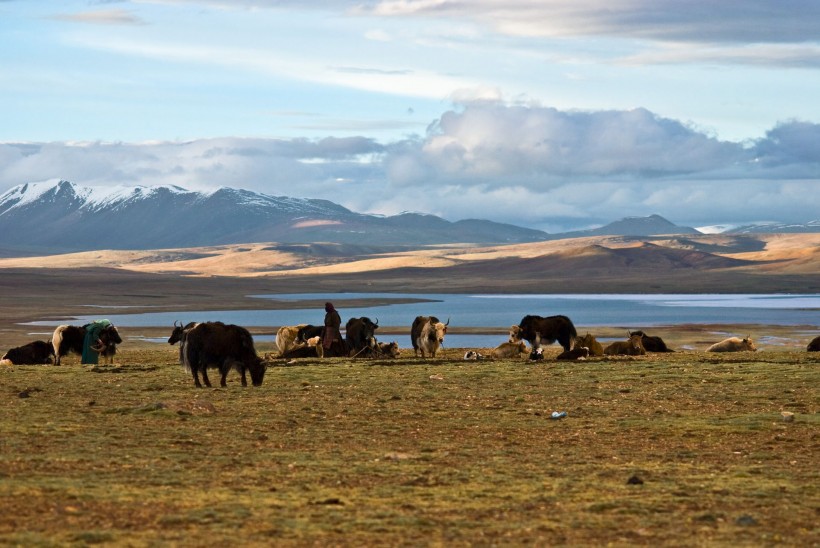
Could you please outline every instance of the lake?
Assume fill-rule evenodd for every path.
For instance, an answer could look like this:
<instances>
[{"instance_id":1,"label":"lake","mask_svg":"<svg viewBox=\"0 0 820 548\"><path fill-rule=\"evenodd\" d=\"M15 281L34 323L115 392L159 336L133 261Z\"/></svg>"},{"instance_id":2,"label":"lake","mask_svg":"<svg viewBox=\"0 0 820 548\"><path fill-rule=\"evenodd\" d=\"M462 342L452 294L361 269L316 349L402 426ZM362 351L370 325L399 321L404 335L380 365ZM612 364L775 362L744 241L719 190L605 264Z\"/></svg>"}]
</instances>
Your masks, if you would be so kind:
<instances>
[{"instance_id":1,"label":"lake","mask_svg":"<svg viewBox=\"0 0 820 548\"><path fill-rule=\"evenodd\" d=\"M126 327L169 326L169 331L175 321L222 321L247 327L293 325L301 323L323 324L324 308L276 309L277 303L305 300L331 301L340 312L343 322L352 317L367 316L385 326L407 326L408 336L383 335L381 340L397 340L402 347L411 347L408 328L417 315L435 315L445 322L449 317L451 326L466 327L507 328L519 322L524 315L533 314L545 316L561 314L569 316L575 325L585 327L606 326L633 329L689 323L698 324L755 324L820 326L820 294L752 294L733 295L717 294L683 295L666 294L534 295L393 294L385 293L357 294L347 293L302 293L290 294L255 295L252 297L270 300L272 309L258 310L163 312L105 315L116 325ZM452 335L447 336L447 345L453 347L493 347L507 338L503 335ZM401 299L425 299L426 302L400 303L369 307L346 307L345 302L364 298ZM29 325L55 326L61 323L81 324L101 317L98 313L59 321L39 321ZM274 340L274 336L255 336L256 341Z\"/></svg>"}]
</instances>

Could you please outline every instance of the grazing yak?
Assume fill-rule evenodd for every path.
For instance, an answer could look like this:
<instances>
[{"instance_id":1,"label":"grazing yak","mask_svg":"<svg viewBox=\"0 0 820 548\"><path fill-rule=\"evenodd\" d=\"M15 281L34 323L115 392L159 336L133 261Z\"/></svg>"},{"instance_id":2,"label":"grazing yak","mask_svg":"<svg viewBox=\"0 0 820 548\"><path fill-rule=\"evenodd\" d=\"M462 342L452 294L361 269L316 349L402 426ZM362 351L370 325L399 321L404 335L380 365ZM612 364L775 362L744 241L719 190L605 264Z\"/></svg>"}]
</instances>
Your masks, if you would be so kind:
<instances>
[{"instance_id":1,"label":"grazing yak","mask_svg":"<svg viewBox=\"0 0 820 548\"><path fill-rule=\"evenodd\" d=\"M607 346L604 350L604 355L626 355L630 356L645 355L646 353L645 348L643 347L641 334L628 332L629 338L625 341L616 341Z\"/></svg>"},{"instance_id":2,"label":"grazing yak","mask_svg":"<svg viewBox=\"0 0 820 548\"><path fill-rule=\"evenodd\" d=\"M200 372L205 386L211 386L207 373L207 368L218 369L221 375L220 386L225 387L227 374L232 369L236 369L241 376L242 386L247 386L246 371L250 373L252 384L257 387L262 384L267 364L256 353L252 337L246 329L236 325L219 322L202 322L193 327L185 337L183 367L192 374L196 387L202 388L199 378Z\"/></svg>"},{"instance_id":3,"label":"grazing yak","mask_svg":"<svg viewBox=\"0 0 820 548\"><path fill-rule=\"evenodd\" d=\"M517 342L526 339L534 349L540 348L543 343L548 345L558 341L566 352L573 347L577 334L575 327L568 317L561 315L546 317L526 315L518 325L511 326L509 342Z\"/></svg>"},{"instance_id":4,"label":"grazing yak","mask_svg":"<svg viewBox=\"0 0 820 548\"><path fill-rule=\"evenodd\" d=\"M731 352L756 351L757 349L750 335L743 339L736 337L728 338L709 347L706 351L709 352Z\"/></svg>"},{"instance_id":5,"label":"grazing yak","mask_svg":"<svg viewBox=\"0 0 820 548\"><path fill-rule=\"evenodd\" d=\"M817 336L808 344L807 349L808 352L820 352L820 336Z\"/></svg>"},{"instance_id":6,"label":"grazing yak","mask_svg":"<svg viewBox=\"0 0 820 548\"><path fill-rule=\"evenodd\" d=\"M100 355L109 363L113 363L113 359L116 352L116 345L123 342L116 327L107 320L97 320L81 327L66 325L60 325L55 329L52 339L56 365L60 366L61 358L71 352L81 355L81 364L96 364Z\"/></svg>"},{"instance_id":7,"label":"grazing yak","mask_svg":"<svg viewBox=\"0 0 820 548\"><path fill-rule=\"evenodd\" d=\"M299 330L308 324L300 324L296 326L281 326L278 330L276 336L276 345L280 356L283 356L287 351L295 346Z\"/></svg>"},{"instance_id":8,"label":"grazing yak","mask_svg":"<svg viewBox=\"0 0 820 548\"><path fill-rule=\"evenodd\" d=\"M495 359L502 359L517 358L528 352L527 347L524 341L517 342L504 342L491 351L491 357Z\"/></svg>"},{"instance_id":9,"label":"grazing yak","mask_svg":"<svg viewBox=\"0 0 820 548\"><path fill-rule=\"evenodd\" d=\"M657 352L659 353L674 352L673 350L669 349L661 337L655 336L650 336L639 330L637 331L629 332L630 336L633 334L639 334L642 338L642 342L644 349L648 352Z\"/></svg>"},{"instance_id":10,"label":"grazing yak","mask_svg":"<svg viewBox=\"0 0 820 548\"><path fill-rule=\"evenodd\" d=\"M33 341L22 346L9 349L6 353L0 360L0 364L13 365L33 365L50 364L54 355L53 347L50 342L44 341Z\"/></svg>"},{"instance_id":11,"label":"grazing yak","mask_svg":"<svg viewBox=\"0 0 820 548\"><path fill-rule=\"evenodd\" d=\"M603 347L600 342L597 341L595 337L588 333L586 335L577 338L575 342L575 347L584 347L588 348L590 356L603 356L604 354Z\"/></svg>"},{"instance_id":12,"label":"grazing yak","mask_svg":"<svg viewBox=\"0 0 820 548\"><path fill-rule=\"evenodd\" d=\"M376 345L375 330L378 329L378 319L374 322L367 317L361 317L359 318L352 318L347 321L345 328L345 341L349 350L351 357L372 357L376 351Z\"/></svg>"},{"instance_id":13,"label":"grazing yak","mask_svg":"<svg viewBox=\"0 0 820 548\"><path fill-rule=\"evenodd\" d=\"M439 349L443 344L449 322L443 323L435 316L417 316L414 321L411 327L411 339L416 357L420 352L423 359L427 356L435 357Z\"/></svg>"},{"instance_id":14,"label":"grazing yak","mask_svg":"<svg viewBox=\"0 0 820 548\"><path fill-rule=\"evenodd\" d=\"M168 340L168 344L173 345L179 342L179 363L183 364L183 358L185 339L187 332L197 324L196 322L190 322L184 326L183 326L181 322L174 322L174 328Z\"/></svg>"},{"instance_id":15,"label":"grazing yak","mask_svg":"<svg viewBox=\"0 0 820 548\"><path fill-rule=\"evenodd\" d=\"M575 345L577 346L571 350L560 353L556 358L556 360L568 361L573 360L584 360L591 355L589 348L584 346L579 346Z\"/></svg>"}]
</instances>

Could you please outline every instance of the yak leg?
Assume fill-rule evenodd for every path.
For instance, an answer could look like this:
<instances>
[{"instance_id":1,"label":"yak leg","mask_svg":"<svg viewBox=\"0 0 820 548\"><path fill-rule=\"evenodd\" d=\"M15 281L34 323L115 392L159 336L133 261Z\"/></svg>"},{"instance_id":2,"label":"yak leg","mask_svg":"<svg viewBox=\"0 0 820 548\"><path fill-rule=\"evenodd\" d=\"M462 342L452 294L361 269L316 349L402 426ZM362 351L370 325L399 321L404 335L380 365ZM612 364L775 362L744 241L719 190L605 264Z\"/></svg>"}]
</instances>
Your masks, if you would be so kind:
<instances>
[{"instance_id":1,"label":"yak leg","mask_svg":"<svg viewBox=\"0 0 820 548\"><path fill-rule=\"evenodd\" d=\"M203 367L202 370L202 378L205 385L210 388L212 386L208 377L207 371L207 367Z\"/></svg>"},{"instance_id":2,"label":"yak leg","mask_svg":"<svg viewBox=\"0 0 820 548\"><path fill-rule=\"evenodd\" d=\"M243 362L233 362L241 376L241 384L243 387L247 387L246 373L247 369Z\"/></svg>"},{"instance_id":3,"label":"yak leg","mask_svg":"<svg viewBox=\"0 0 820 548\"><path fill-rule=\"evenodd\" d=\"M202 383L201 385L199 378L198 371L197 369L192 367L191 370L195 383L196 388L202 388ZM208 377L203 377L206 378Z\"/></svg>"},{"instance_id":4,"label":"yak leg","mask_svg":"<svg viewBox=\"0 0 820 548\"><path fill-rule=\"evenodd\" d=\"M228 374L235 362L233 362L228 359L226 359L222 364L220 368L221 377L220 384L223 388L227 386L226 378ZM243 376L243 386L245 386L246 382L244 378L244 372L242 372Z\"/></svg>"}]
</instances>

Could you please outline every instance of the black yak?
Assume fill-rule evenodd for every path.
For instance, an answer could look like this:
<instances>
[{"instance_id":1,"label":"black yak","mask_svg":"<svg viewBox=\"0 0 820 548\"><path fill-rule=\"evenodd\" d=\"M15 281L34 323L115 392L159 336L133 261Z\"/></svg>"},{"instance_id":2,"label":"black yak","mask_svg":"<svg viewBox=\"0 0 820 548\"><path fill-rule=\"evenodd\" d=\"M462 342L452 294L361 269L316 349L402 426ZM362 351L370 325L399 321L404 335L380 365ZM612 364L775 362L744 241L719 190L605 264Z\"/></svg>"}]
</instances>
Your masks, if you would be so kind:
<instances>
[{"instance_id":1,"label":"black yak","mask_svg":"<svg viewBox=\"0 0 820 548\"><path fill-rule=\"evenodd\" d=\"M532 315L526 315L518 325L512 325L510 332L510 342L517 342L521 340L526 340L532 345L533 349L539 349L543 343L548 345L558 341L566 352L574 346L574 342L577 337L576 329L572 322L567 316L559 315L547 317Z\"/></svg>"},{"instance_id":2,"label":"black yak","mask_svg":"<svg viewBox=\"0 0 820 548\"><path fill-rule=\"evenodd\" d=\"M196 325L186 333L183 351L183 366L193 375L196 387L202 388L199 378L199 372L206 386L211 386L207 373L208 368L218 369L221 375L220 386L225 387L227 374L231 369L235 369L240 373L242 386L247 386L246 371L249 371L253 385L258 387L262 384L267 364L256 353L252 337L246 329L236 325L219 322L204 322Z\"/></svg>"}]
</instances>

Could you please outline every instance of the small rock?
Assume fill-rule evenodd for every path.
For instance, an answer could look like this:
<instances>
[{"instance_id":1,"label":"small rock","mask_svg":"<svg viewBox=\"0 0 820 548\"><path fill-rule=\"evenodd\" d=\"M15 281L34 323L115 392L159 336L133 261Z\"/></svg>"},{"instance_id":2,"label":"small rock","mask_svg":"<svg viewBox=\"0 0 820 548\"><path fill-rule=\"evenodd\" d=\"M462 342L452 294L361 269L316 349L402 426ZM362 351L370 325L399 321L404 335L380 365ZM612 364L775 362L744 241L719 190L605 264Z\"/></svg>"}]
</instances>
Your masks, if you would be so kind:
<instances>
[{"instance_id":1,"label":"small rock","mask_svg":"<svg viewBox=\"0 0 820 548\"><path fill-rule=\"evenodd\" d=\"M757 520L751 516L747 515L739 516L735 521L736 524L742 526L751 526L758 525Z\"/></svg>"},{"instance_id":2,"label":"small rock","mask_svg":"<svg viewBox=\"0 0 820 548\"><path fill-rule=\"evenodd\" d=\"M793 422L794 420L794 413L792 412L786 411L782 411L781 414L783 421L788 422Z\"/></svg>"},{"instance_id":3,"label":"small rock","mask_svg":"<svg viewBox=\"0 0 820 548\"><path fill-rule=\"evenodd\" d=\"M644 484L644 482L641 478L636 475L632 475L627 481L626 483L629 485L640 485Z\"/></svg>"}]
</instances>

